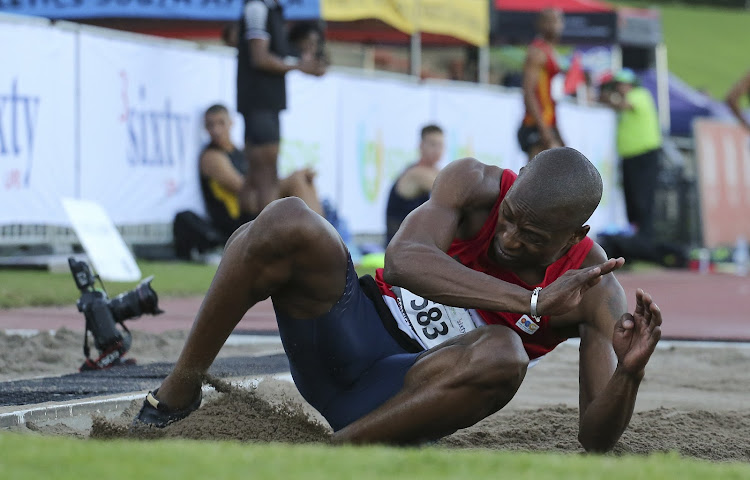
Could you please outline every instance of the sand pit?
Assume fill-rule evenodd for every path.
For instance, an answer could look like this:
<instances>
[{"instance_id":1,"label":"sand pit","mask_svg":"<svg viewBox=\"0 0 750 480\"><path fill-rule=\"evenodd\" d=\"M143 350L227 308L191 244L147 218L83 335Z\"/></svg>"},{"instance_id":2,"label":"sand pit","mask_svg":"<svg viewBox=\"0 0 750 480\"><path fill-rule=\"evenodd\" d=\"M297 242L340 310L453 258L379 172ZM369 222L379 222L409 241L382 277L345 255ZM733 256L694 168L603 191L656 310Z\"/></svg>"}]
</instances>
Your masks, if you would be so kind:
<instances>
[{"instance_id":1,"label":"sand pit","mask_svg":"<svg viewBox=\"0 0 750 480\"><path fill-rule=\"evenodd\" d=\"M84 360L82 348L83 342L83 332L62 328L53 333L45 332L30 336L25 336L13 334L9 335L0 330L0 382L5 381L45 376L62 375L76 372ZM143 332L137 330L132 332L133 338L132 347L125 357L134 359L140 364L169 361L174 362L178 356L187 337L187 331L174 331L157 334ZM219 356L251 355L283 351L279 344L266 343L257 345L225 346ZM92 358L99 355L90 340Z\"/></svg>"},{"instance_id":2,"label":"sand pit","mask_svg":"<svg viewBox=\"0 0 750 480\"><path fill-rule=\"evenodd\" d=\"M645 454L662 451L676 451L685 456L720 461L728 460L750 462L750 407L747 403L747 386L750 382L750 348L729 344L708 348L663 342L651 361L641 388L632 422L614 452ZM514 400L502 411L472 427L439 441L436 446L447 448L479 448L536 451L583 452L577 440L578 418L578 363L577 346L564 343L531 370ZM215 394L207 398L199 411L162 431L137 433L140 438L174 437L255 442L261 441L306 442L327 442L331 431L312 408L306 405L291 383L275 380L264 380L253 391L234 389L229 393ZM127 436L127 427L139 407L135 402L128 411L114 419L95 418L91 430L85 430L57 425L29 425L25 429L47 434L108 438Z\"/></svg>"}]
</instances>

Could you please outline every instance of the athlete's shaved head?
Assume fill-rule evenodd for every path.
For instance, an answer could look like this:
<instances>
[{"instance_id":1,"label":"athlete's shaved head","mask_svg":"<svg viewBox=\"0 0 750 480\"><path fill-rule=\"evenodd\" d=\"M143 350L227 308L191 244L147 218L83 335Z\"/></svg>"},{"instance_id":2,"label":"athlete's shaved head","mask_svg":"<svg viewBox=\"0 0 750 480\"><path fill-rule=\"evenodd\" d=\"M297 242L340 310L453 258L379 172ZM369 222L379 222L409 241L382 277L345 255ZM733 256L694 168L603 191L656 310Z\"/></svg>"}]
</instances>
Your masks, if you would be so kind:
<instances>
[{"instance_id":1,"label":"athlete's shaved head","mask_svg":"<svg viewBox=\"0 0 750 480\"><path fill-rule=\"evenodd\" d=\"M589 219L601 200L603 187L601 177L595 166L582 154L573 148L561 147L543 151L536 156L522 169L518 178L513 187L514 198L525 204L552 225L562 228L576 228L581 226Z\"/></svg>"},{"instance_id":2,"label":"athlete's shaved head","mask_svg":"<svg viewBox=\"0 0 750 480\"><path fill-rule=\"evenodd\" d=\"M555 41L559 39L564 29L564 16L562 11L558 8L546 8L539 13L536 22L536 26L539 33L548 40Z\"/></svg>"}]
</instances>

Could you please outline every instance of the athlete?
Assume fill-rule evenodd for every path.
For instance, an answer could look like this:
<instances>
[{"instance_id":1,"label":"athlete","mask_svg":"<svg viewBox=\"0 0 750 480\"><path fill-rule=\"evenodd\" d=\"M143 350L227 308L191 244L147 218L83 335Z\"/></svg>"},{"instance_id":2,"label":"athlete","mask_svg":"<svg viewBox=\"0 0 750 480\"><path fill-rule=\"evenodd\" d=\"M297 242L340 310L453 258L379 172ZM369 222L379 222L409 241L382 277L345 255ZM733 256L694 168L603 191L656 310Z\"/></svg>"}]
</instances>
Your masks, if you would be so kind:
<instances>
[{"instance_id":1,"label":"athlete","mask_svg":"<svg viewBox=\"0 0 750 480\"><path fill-rule=\"evenodd\" d=\"M295 198L276 201L233 235L176 366L158 390L149 393L134 423L160 427L184 417L200 406L201 380L236 324L252 305L271 296L294 381L302 396L325 417L334 430L334 442L407 444L436 439L473 424L502 408L515 395L530 365L568 337L580 336L580 442L587 451L606 451L612 448L628 425L646 365L660 337L661 312L650 296L638 289L634 313L627 313L625 293L611 272L623 266L624 259L607 259L604 251L587 236L589 228L585 223L601 200L602 180L594 166L579 152L568 147L543 151L517 174L469 158L452 162L439 174L430 199L409 215L387 249L385 270L358 279L343 241L330 225Z\"/></svg>"},{"instance_id":2,"label":"athlete","mask_svg":"<svg viewBox=\"0 0 750 480\"><path fill-rule=\"evenodd\" d=\"M556 105L551 92L551 81L561 70L556 58L555 48L562 34L564 26L564 20L562 12L557 9L546 9L541 12L537 21L538 37L529 45L523 70L523 78L522 82L523 96L526 112L518 132L518 139L520 147L528 156L529 161L538 153L543 150L564 145L556 124Z\"/></svg>"}]
</instances>

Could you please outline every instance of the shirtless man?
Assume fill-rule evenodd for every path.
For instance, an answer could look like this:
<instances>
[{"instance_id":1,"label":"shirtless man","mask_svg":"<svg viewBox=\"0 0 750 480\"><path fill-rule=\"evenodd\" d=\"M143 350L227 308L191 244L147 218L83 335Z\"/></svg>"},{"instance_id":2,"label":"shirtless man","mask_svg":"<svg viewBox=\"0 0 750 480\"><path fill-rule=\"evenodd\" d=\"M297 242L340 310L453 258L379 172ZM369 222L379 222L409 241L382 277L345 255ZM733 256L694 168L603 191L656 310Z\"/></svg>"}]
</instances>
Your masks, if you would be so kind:
<instances>
[{"instance_id":1,"label":"shirtless man","mask_svg":"<svg viewBox=\"0 0 750 480\"><path fill-rule=\"evenodd\" d=\"M557 125L556 116L556 103L552 96L551 86L552 78L561 71L555 52L555 48L563 32L564 20L562 12L557 9L545 9L539 15L537 21L538 37L529 45L523 69L522 89L526 112L517 134L520 148L527 153L529 161L542 150L562 146L563 144Z\"/></svg>"},{"instance_id":2,"label":"shirtless man","mask_svg":"<svg viewBox=\"0 0 750 480\"><path fill-rule=\"evenodd\" d=\"M200 405L201 380L236 324L251 306L271 296L281 336L296 386L305 399L325 417L334 430L334 442L407 444L440 438L483 419L507 405L521 385L529 365L569 337L580 336L580 442L587 451L609 451L629 424L644 369L660 337L661 313L651 296L638 289L636 311L628 314L625 293L611 272L622 266L624 259L610 259L588 236L587 220L600 202L603 182L594 166L577 150L561 147L541 153L516 174L469 158L450 163L437 177L431 199L410 214L387 249L385 271L358 279L343 241L329 224L295 198L278 200L233 235L176 366L158 390L150 393L134 423L160 427L185 417Z\"/></svg>"}]
</instances>

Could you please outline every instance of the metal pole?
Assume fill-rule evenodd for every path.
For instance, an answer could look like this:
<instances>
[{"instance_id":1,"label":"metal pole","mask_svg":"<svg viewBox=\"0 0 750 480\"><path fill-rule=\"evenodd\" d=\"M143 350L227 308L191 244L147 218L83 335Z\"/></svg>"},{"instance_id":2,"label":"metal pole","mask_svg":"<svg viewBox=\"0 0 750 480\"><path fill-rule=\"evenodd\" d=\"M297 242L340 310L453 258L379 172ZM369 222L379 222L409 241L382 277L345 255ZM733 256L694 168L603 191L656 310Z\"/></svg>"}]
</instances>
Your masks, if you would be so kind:
<instances>
[{"instance_id":1,"label":"metal pole","mask_svg":"<svg viewBox=\"0 0 750 480\"><path fill-rule=\"evenodd\" d=\"M489 84L490 62L489 49L489 45L479 46L478 63L478 80L480 84Z\"/></svg>"},{"instance_id":2,"label":"metal pole","mask_svg":"<svg viewBox=\"0 0 750 480\"><path fill-rule=\"evenodd\" d=\"M615 72L619 71L622 67L622 52L621 47L618 43L612 46L611 63L611 71Z\"/></svg>"},{"instance_id":3,"label":"metal pole","mask_svg":"<svg viewBox=\"0 0 750 480\"><path fill-rule=\"evenodd\" d=\"M417 77L421 77L421 34L419 31L415 31L411 36L410 51L410 74Z\"/></svg>"},{"instance_id":4,"label":"metal pole","mask_svg":"<svg viewBox=\"0 0 750 480\"><path fill-rule=\"evenodd\" d=\"M657 92L657 102L660 124L663 132L667 133L671 130L670 117L669 84L669 76L666 45L662 43L655 47L656 74Z\"/></svg>"}]
</instances>

